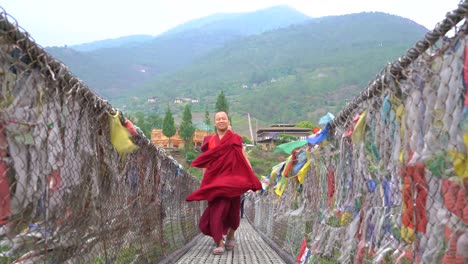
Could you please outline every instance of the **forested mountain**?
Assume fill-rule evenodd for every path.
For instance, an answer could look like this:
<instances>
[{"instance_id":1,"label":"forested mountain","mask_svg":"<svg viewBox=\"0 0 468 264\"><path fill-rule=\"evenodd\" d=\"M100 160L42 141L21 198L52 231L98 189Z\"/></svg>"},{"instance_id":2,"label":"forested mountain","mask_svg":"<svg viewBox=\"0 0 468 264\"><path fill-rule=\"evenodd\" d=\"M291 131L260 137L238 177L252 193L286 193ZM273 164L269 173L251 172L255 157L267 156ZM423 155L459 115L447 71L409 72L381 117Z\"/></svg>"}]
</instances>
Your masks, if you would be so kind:
<instances>
[{"instance_id":1,"label":"forested mountain","mask_svg":"<svg viewBox=\"0 0 468 264\"><path fill-rule=\"evenodd\" d=\"M307 20L311 20L311 18L288 6L282 5L268 8L248 13L238 13L216 14L190 21L166 32L162 35L168 35L190 30L194 30L203 28L204 31L210 31L227 30L235 32L241 35L250 35L257 34L276 29L282 28L289 25L302 23Z\"/></svg>"},{"instance_id":2,"label":"forested mountain","mask_svg":"<svg viewBox=\"0 0 468 264\"><path fill-rule=\"evenodd\" d=\"M70 46L71 49L82 52L86 52L93 51L99 49L106 48L117 47L129 44L139 43L148 41L154 38L153 36L149 35L133 35L129 36L126 36L113 39L109 39L91 42L92 43L87 43L75 45Z\"/></svg>"},{"instance_id":3,"label":"forested mountain","mask_svg":"<svg viewBox=\"0 0 468 264\"><path fill-rule=\"evenodd\" d=\"M336 114L354 96L389 62L393 62L427 33L427 29L408 19L379 12L364 13L308 19L303 14L283 6L246 14L221 14L189 22L150 40L128 43L116 47L99 49L89 52L79 52L69 48L49 48L50 52L69 66L72 71L93 89L127 112L141 111L162 114L168 104L173 107L177 116L178 106L172 104L175 97L189 97L199 99L199 103L193 105L194 116L198 116L197 112L212 111L215 100L220 91L224 91L231 105L231 111L239 117L247 113L264 124L280 122L294 123L302 120L317 121L319 116L329 111ZM274 22L278 16L285 18L280 24L267 23L268 19ZM157 97L157 103L150 105L145 100L150 97ZM304 21L295 24L291 21Z\"/></svg>"},{"instance_id":4,"label":"forested mountain","mask_svg":"<svg viewBox=\"0 0 468 264\"><path fill-rule=\"evenodd\" d=\"M249 13L229 14L220 14L186 23L158 36L148 40L145 36L129 36L119 40L105 41L78 46L79 50L89 50L85 52L79 52L72 47L51 47L46 49L51 54L62 61L79 77L100 94L109 98L138 86L148 80L165 73L177 70L192 63L196 59L217 48L221 47L226 43L251 35L288 26L292 24L305 21L309 17L287 6L280 6ZM95 49L98 45L103 48Z\"/></svg>"},{"instance_id":5,"label":"forested mountain","mask_svg":"<svg viewBox=\"0 0 468 264\"><path fill-rule=\"evenodd\" d=\"M355 95L389 62L393 62L426 33L428 30L408 19L377 12L328 17L313 20L307 23L269 32L230 42L218 49L214 50L178 71L162 75L127 94L127 98L134 94L143 97L156 96L167 102L176 97L191 97L200 98L200 105L211 105L219 92L223 90L233 104L231 109L241 114L248 112L257 118L271 122L295 122L303 120L315 120L327 111L335 113L345 105L346 101Z\"/></svg>"}]
</instances>

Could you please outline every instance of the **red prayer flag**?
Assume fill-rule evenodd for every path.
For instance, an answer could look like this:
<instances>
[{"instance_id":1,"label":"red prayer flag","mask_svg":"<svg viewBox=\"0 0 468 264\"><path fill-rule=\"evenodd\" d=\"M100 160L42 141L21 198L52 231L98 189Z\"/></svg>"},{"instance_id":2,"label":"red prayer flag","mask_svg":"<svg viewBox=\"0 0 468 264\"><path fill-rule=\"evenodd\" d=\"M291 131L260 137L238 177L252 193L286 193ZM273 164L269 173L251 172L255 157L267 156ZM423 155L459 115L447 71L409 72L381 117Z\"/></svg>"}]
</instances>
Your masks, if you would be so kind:
<instances>
[{"instance_id":1,"label":"red prayer flag","mask_svg":"<svg viewBox=\"0 0 468 264\"><path fill-rule=\"evenodd\" d=\"M307 242L306 237L304 237L303 242L302 242L299 254L296 259L296 262L301 262L301 259L304 253L307 246Z\"/></svg>"}]
</instances>

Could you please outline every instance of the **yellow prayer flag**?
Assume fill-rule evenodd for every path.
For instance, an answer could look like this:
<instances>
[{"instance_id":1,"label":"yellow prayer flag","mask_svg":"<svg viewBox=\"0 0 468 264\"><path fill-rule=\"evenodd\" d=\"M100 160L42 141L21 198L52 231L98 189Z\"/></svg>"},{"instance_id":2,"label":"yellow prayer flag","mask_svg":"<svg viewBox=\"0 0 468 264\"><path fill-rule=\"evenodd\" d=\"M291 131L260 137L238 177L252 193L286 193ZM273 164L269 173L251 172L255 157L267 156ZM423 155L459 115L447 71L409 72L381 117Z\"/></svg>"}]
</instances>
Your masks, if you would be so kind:
<instances>
[{"instance_id":1,"label":"yellow prayer flag","mask_svg":"<svg viewBox=\"0 0 468 264\"><path fill-rule=\"evenodd\" d=\"M356 144L360 142L364 136L366 123L365 121L368 110L365 110L360 116L358 121L355 126L354 129L352 136L351 136L353 144Z\"/></svg>"},{"instance_id":2,"label":"yellow prayer flag","mask_svg":"<svg viewBox=\"0 0 468 264\"><path fill-rule=\"evenodd\" d=\"M119 117L119 111L114 115L109 114L110 132L111 139L111 143L119 154L128 154L139 148L133 143L130 138L130 133L121 123Z\"/></svg>"}]
</instances>

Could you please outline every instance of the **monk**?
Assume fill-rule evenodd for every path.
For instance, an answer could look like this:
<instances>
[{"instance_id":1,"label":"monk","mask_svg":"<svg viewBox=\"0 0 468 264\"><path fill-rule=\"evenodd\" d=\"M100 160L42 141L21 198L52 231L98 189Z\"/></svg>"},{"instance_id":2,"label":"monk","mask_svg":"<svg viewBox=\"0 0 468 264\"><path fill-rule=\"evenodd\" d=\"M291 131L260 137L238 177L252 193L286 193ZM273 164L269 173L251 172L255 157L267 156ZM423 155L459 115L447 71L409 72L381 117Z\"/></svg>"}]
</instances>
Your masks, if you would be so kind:
<instances>
[{"instance_id":1,"label":"monk","mask_svg":"<svg viewBox=\"0 0 468 264\"><path fill-rule=\"evenodd\" d=\"M224 254L224 250L232 250L235 246L235 232L240 224L240 205L241 201L240 196L248 190L256 191L261 189L261 184L251 168L250 164L245 155L242 144L242 138L231 130L229 118L226 112L217 112L214 119L216 130L216 135L205 137L202 147L202 154L195 159L191 164L191 166L203 168L204 172L200 187L186 198L187 201L194 201L207 200L208 204L199 221L199 227L202 233L212 237L216 245L211 254L220 255ZM226 242L223 241L223 235L226 235Z\"/></svg>"}]
</instances>

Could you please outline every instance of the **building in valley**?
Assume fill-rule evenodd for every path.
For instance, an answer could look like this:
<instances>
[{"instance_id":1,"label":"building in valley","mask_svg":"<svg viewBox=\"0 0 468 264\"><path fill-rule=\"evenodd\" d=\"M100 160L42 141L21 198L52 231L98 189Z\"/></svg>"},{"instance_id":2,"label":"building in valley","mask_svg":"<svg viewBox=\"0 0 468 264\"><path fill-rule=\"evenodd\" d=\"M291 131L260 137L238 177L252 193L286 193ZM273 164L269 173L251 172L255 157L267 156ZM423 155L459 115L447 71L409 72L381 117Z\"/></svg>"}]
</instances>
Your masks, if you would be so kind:
<instances>
[{"instance_id":1,"label":"building in valley","mask_svg":"<svg viewBox=\"0 0 468 264\"><path fill-rule=\"evenodd\" d=\"M153 129L151 135L151 142L155 145L167 149L169 148L174 149L180 149L184 148L184 142L182 138L178 135L178 129L174 136L170 138L170 144L169 142L169 138L164 135L161 129ZM193 138L193 146L196 148L200 148L203 142L204 137L208 135L214 134L214 132L210 132L201 130L195 130Z\"/></svg>"},{"instance_id":2,"label":"building in valley","mask_svg":"<svg viewBox=\"0 0 468 264\"><path fill-rule=\"evenodd\" d=\"M275 147L275 140L279 138L277 137L282 134L287 135L294 137L298 140L306 140L307 136L311 134L312 128L303 128L297 127L293 124L274 124L269 127L265 128L261 128L257 130L256 135L256 143L262 145L264 149L271 149Z\"/></svg>"}]
</instances>

